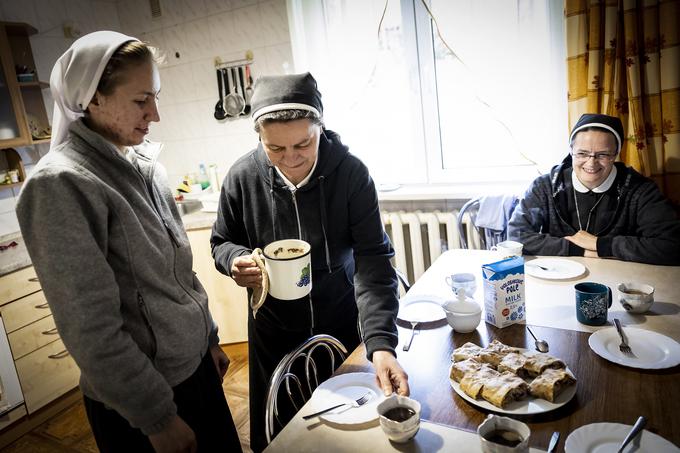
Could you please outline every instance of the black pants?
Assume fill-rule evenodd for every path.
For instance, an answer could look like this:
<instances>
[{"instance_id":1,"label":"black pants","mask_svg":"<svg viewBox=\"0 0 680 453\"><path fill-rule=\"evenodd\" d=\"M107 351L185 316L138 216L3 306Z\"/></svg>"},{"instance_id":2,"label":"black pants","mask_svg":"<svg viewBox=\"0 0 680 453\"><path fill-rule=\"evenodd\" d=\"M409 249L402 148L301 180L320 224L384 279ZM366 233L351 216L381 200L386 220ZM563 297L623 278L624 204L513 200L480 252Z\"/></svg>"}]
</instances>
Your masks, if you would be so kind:
<instances>
[{"instance_id":1,"label":"black pants","mask_svg":"<svg viewBox=\"0 0 680 453\"><path fill-rule=\"evenodd\" d=\"M236 429L224 395L219 377L210 353L207 352L194 374L173 388L174 401L177 406L178 414L194 432L197 440L199 452L242 452ZM138 429L132 427L119 413L100 402L84 396L85 409L98 447L102 453L135 452L155 452L147 436Z\"/></svg>"},{"instance_id":2,"label":"black pants","mask_svg":"<svg viewBox=\"0 0 680 453\"><path fill-rule=\"evenodd\" d=\"M266 318L259 313L255 322L250 311L249 316L249 371L250 431L251 435L250 444L253 452L259 453L267 446L265 422L265 407L270 378L281 359L303 342L313 335L309 330L303 332L287 331L266 322ZM358 333L356 316L349 315L343 319L339 319L337 324L332 327L315 329L313 334L326 334L331 335L340 340L350 353L360 344L360 338ZM287 408L284 400L280 398L279 410L281 414L282 422L295 413L291 408ZM323 364L319 368L326 368Z\"/></svg>"}]
</instances>

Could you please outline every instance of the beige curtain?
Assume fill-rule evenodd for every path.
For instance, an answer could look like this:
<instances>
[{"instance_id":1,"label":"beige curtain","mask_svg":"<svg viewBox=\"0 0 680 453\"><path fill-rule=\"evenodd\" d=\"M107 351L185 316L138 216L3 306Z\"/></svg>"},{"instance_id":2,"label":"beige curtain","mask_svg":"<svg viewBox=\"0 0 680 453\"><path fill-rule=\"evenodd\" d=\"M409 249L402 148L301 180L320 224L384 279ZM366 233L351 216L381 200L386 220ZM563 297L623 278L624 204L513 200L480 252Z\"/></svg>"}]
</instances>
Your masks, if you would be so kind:
<instances>
[{"instance_id":1,"label":"beige curtain","mask_svg":"<svg viewBox=\"0 0 680 453\"><path fill-rule=\"evenodd\" d=\"M583 113L604 113L621 118L626 134L621 156L623 162L655 180L666 196L671 199L676 209L680 208L680 0L565 0L565 22L567 49L569 129Z\"/></svg>"}]
</instances>

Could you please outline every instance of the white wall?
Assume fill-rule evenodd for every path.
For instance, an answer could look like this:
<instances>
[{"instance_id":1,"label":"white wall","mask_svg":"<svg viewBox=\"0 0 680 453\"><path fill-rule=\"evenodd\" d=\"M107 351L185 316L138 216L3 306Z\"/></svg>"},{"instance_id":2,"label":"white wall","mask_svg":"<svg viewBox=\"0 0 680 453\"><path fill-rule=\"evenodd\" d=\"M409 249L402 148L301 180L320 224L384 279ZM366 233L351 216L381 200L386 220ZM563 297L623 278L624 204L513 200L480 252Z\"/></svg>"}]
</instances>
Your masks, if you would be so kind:
<instances>
[{"instance_id":1,"label":"white wall","mask_svg":"<svg viewBox=\"0 0 680 453\"><path fill-rule=\"evenodd\" d=\"M64 38L63 25L68 24L77 32L84 34L97 30L110 29L129 34L160 48L166 59L160 68L162 87L159 104L161 122L152 124L149 138L166 144L159 160L167 168L171 185L176 185L184 174L198 171L199 163L217 164L221 178L235 160L257 144L257 136L252 129L252 122L246 117L219 123L212 117L218 97L214 60L217 56L223 61L243 59L248 49L254 53L253 78L265 74L282 74L291 72L293 67L285 0L160 0L162 13L160 18L152 19L148 2L144 0L0 0L0 20L27 22L40 31L30 39L40 80L47 81L55 61L72 43L74 39ZM14 209L18 191L2 190L0 194L0 236L18 230ZM41 153L45 154L47 145L35 149L20 150L29 171ZM43 90L49 118L52 113L52 101L48 90Z\"/></svg>"}]
</instances>

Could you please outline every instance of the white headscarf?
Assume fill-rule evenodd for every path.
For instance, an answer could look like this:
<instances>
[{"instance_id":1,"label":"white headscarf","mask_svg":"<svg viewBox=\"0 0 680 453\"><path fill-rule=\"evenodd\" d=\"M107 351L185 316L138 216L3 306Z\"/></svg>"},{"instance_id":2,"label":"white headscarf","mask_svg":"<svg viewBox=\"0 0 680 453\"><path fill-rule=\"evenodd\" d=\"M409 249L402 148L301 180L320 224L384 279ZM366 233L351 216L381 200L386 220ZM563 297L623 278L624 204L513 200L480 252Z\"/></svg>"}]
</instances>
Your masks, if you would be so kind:
<instances>
[{"instance_id":1,"label":"white headscarf","mask_svg":"<svg viewBox=\"0 0 680 453\"><path fill-rule=\"evenodd\" d=\"M98 31L84 36L75 41L72 45L57 61L52 71L50 79L50 89L55 102L53 117L52 135L50 149L53 149L65 141L68 135L69 125L82 117L95 93L103 72L113 53L123 44L130 41L140 41L137 39L114 31Z\"/></svg>"}]
</instances>

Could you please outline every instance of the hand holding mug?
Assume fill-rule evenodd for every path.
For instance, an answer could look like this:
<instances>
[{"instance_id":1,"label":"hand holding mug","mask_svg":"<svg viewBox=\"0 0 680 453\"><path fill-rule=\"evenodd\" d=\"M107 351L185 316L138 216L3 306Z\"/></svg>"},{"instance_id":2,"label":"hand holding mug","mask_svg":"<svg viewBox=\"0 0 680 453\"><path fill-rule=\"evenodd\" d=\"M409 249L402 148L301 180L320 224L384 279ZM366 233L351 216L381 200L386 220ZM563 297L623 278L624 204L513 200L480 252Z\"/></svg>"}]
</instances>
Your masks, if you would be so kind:
<instances>
[{"instance_id":1,"label":"hand holding mug","mask_svg":"<svg viewBox=\"0 0 680 453\"><path fill-rule=\"evenodd\" d=\"M251 255L236 257L232 263L231 271L231 275L233 279L238 286L244 287L257 288L262 286L262 275L260 270L256 263L253 259Z\"/></svg>"}]
</instances>

